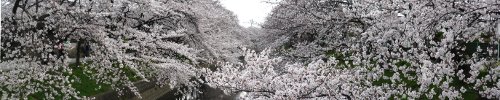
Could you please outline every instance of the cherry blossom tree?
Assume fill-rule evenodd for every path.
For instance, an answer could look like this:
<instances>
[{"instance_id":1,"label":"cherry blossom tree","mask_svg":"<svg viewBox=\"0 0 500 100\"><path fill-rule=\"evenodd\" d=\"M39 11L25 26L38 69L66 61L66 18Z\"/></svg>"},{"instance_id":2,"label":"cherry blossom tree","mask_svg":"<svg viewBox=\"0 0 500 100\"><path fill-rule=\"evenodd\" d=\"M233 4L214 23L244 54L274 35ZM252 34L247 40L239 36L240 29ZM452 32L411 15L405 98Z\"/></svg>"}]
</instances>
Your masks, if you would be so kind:
<instances>
[{"instance_id":1,"label":"cherry blossom tree","mask_svg":"<svg viewBox=\"0 0 500 100\"><path fill-rule=\"evenodd\" d=\"M2 33L0 40L0 96L4 99L25 99L34 94L42 94L48 99L92 99L82 94L72 84L79 81L74 76L74 70L80 69L98 83L109 85L122 96L128 91L141 98L137 88L133 85L137 80L154 82L160 86L167 85L180 91L184 98L196 99L202 91L198 87L205 85L221 89L227 94L239 93L240 97L251 99L444 99L481 99L500 99L499 62L500 1L495 0L469 0L465 1L447 0L422 1L416 0L282 0L269 16L260 31L266 34L256 37L263 41L277 40L273 43L260 42L265 46L257 46L258 52L244 48L255 46L249 30L238 26L236 17L229 11L223 8L217 1L206 0L50 0L2 0ZM65 46L65 41L76 44L74 53ZM75 65L67 60L72 57L77 58ZM217 68L209 65L218 61ZM269 45L268 49L262 48ZM133 77L128 76L132 72Z\"/></svg>"},{"instance_id":2,"label":"cherry blossom tree","mask_svg":"<svg viewBox=\"0 0 500 100\"><path fill-rule=\"evenodd\" d=\"M331 58L330 61L326 62L319 60L305 65L301 63L289 63L283 62L283 59L279 57L275 58L269 56L270 50L268 49L256 54L254 50L246 50L245 59L245 63L233 64L235 63L222 63L219 69L209 74L207 78L209 85L222 88L227 93L240 93L240 97L250 99L288 99L335 98L339 99L352 98L352 91L359 91L365 88L355 87L365 82L363 82L359 72L367 69L336 69L331 67L337 64L335 58ZM358 83L350 83L358 81Z\"/></svg>"},{"instance_id":3,"label":"cherry blossom tree","mask_svg":"<svg viewBox=\"0 0 500 100\"><path fill-rule=\"evenodd\" d=\"M210 6L199 7L194 11L198 11L200 24L199 28L202 36L208 47L212 51L215 58L214 62L219 61L238 62L238 57L241 56L242 52L239 48L242 47L246 47L248 42L247 38L242 34L246 34L241 26L238 25L238 21L235 15L230 11L226 9L217 2L211 1L205 1L209 4L214 4ZM210 9L209 12L207 12L207 9ZM202 6L201 4L197 6Z\"/></svg>"},{"instance_id":4,"label":"cherry blossom tree","mask_svg":"<svg viewBox=\"0 0 500 100\"><path fill-rule=\"evenodd\" d=\"M134 81L126 74L128 70L139 79L156 82L159 86L168 85L172 88L180 89L182 94L188 95L199 91L195 88L200 84L196 81L200 75L199 62L207 62L214 57L214 49L205 43L203 31L209 31L206 26L213 21L218 21L225 17L216 16L232 16L227 13L223 13L211 15L209 13L224 10L216 1L206 0L195 1L189 0L85 0L62 0L58 1L28 0L10 0L2 3L2 12L7 11L11 13L2 13L2 24L0 74L0 92L2 97L8 99L26 99L30 94L41 93L48 99L89 99L82 95L70 84L79 81L72 78L75 68L84 69L84 73L94 73L88 75L100 83L109 85L122 96L125 91L130 91L140 97L138 89L133 85ZM67 41L77 44L77 51L76 55L77 61L76 67L67 67L71 65L68 61L70 52L59 45ZM80 55L85 42L92 50L89 56ZM208 18L213 15L218 18Z\"/></svg>"},{"instance_id":5,"label":"cherry blossom tree","mask_svg":"<svg viewBox=\"0 0 500 100\"><path fill-rule=\"evenodd\" d=\"M222 68L214 72L212 85L225 89L230 93L243 91L248 93L251 98L300 99L319 97L331 98L364 99L374 98L383 99L395 98L420 99L452 99L469 98L473 99L486 98L500 98L498 90L498 59L494 56L498 54L498 36L494 34L500 18L499 2L494 0L451 1L443 0L432 1L410 0L381 0L377 1L363 0L342 1L334 0L320 0L316 1L300 0L283 0L274 10L265 25L266 30L284 37L276 41L276 51L286 58L266 58L269 54L264 52L261 56L248 56L255 58L246 60L247 64L222 64ZM273 59L285 59L290 57L295 61L301 58L305 60L304 64L264 62ZM307 80L329 80L323 82L311 81L303 82ZM296 75L288 78L280 79L282 77ZM239 71L243 73L232 74ZM309 76L304 74L317 74ZM295 69L298 73L292 73ZM323 85L332 83L335 85ZM308 84L302 86L297 84ZM331 81L336 80L341 82Z\"/></svg>"}]
</instances>

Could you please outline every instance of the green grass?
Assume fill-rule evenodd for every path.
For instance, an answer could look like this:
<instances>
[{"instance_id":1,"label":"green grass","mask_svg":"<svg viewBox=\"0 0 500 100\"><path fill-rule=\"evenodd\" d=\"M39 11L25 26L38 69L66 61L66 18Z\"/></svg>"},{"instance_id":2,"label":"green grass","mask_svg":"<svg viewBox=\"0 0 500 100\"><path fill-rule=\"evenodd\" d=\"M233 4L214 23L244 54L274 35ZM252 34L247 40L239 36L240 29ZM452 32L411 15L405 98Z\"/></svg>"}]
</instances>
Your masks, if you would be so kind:
<instances>
[{"instance_id":1,"label":"green grass","mask_svg":"<svg viewBox=\"0 0 500 100\"><path fill-rule=\"evenodd\" d=\"M111 85L97 82L97 80L93 79L92 76L98 72L89 68L88 64L81 64L80 66L76 66L76 64L70 64L68 67L72 69L72 70L71 74L66 72L62 73L64 76L68 76L70 81L71 80L75 80L71 83L70 83L73 88L77 91L78 91L80 96L92 96L111 90ZM129 78L130 81L135 82L136 82L143 79L136 74L130 67L126 66L119 69L124 73L120 74L124 75ZM42 91L44 92L39 92L29 95L28 96L28 100L43 100L47 99L44 94L46 92L50 92L48 91ZM41 81L34 81L41 84L45 84L48 86L56 87L48 84L48 83ZM60 100L63 98L60 96L56 96L55 100ZM119 67L118 64L114 64L111 66L115 67ZM62 72L62 69L58 70L55 71ZM56 74L54 73L47 73L50 74ZM89 70L91 71L86 71Z\"/></svg>"},{"instance_id":2,"label":"green grass","mask_svg":"<svg viewBox=\"0 0 500 100\"><path fill-rule=\"evenodd\" d=\"M382 77L379 78L379 79L372 82L373 85L378 86L382 86L384 84L392 84L392 81L389 79L385 79ZM384 76L391 77L394 75L394 72L389 70L384 70Z\"/></svg>"},{"instance_id":3,"label":"green grass","mask_svg":"<svg viewBox=\"0 0 500 100\"><path fill-rule=\"evenodd\" d=\"M480 99L480 95L479 95L478 91L474 90L472 84L468 84L464 82L459 80L458 77L454 77L453 79L452 77L452 82L450 84L451 88L458 90L462 87L463 87L467 90L465 93L461 93L463 99L466 100L476 100ZM436 93L431 99L424 95L421 95L419 99L422 100L439 100L438 96L441 94L442 90L439 86L440 85L442 85L445 80L443 80L437 85L433 85L435 84L430 85L428 91L423 94L427 94L433 91ZM417 90L420 86L415 80L410 80L403 76L403 74L400 74L402 79L402 81L394 83L397 84L401 84L405 83L405 85L404 86L413 90ZM373 82L374 85L381 85L385 83L387 84L391 84L393 83L389 80L381 79L378 80ZM394 72L389 71L385 71L384 74L386 76L390 76L394 74ZM401 96L398 95L398 96L401 100ZM390 97L393 98L395 97Z\"/></svg>"},{"instance_id":4,"label":"green grass","mask_svg":"<svg viewBox=\"0 0 500 100\"><path fill-rule=\"evenodd\" d=\"M403 71L398 71L396 72L392 70L386 69L385 71L384 69L383 75L388 77L392 77L395 73L398 73L401 80L402 81L395 82L395 84L399 85L400 84L404 84L404 86L413 90L417 90L420 86L417 82L418 81L409 79L409 76L413 77L417 77L417 76L416 72L410 71L406 73L401 72ZM372 84L376 86L380 86L384 84L391 84L393 83L392 81L388 79L383 79L382 77L377 80L373 81ZM409 62L405 61L401 60L403 61L400 61L395 64L397 68L402 67L410 67L411 65Z\"/></svg>"},{"instance_id":5,"label":"green grass","mask_svg":"<svg viewBox=\"0 0 500 100\"><path fill-rule=\"evenodd\" d=\"M444 37L444 32L436 32L436 34L434 36L433 41L440 42Z\"/></svg>"},{"instance_id":6,"label":"green grass","mask_svg":"<svg viewBox=\"0 0 500 100\"><path fill-rule=\"evenodd\" d=\"M130 68L131 67L126 66L122 68L121 69L125 75L129 78L130 81L135 82L136 82L142 79L142 78L139 77L136 73L137 72L133 72L135 71Z\"/></svg>"},{"instance_id":7,"label":"green grass","mask_svg":"<svg viewBox=\"0 0 500 100\"><path fill-rule=\"evenodd\" d=\"M83 71L89 66L85 65L81 65L77 67L75 64L73 64L69 66L72 70L72 74L67 73L63 73L64 76L69 76L69 80L73 80L75 81L71 83L71 85L77 92L78 90L80 96L92 96L101 93L111 90L111 86L108 84L99 83L94 79L91 78L91 75L96 73L90 73ZM38 92L28 96L28 100L42 100L47 99L44 94L44 92ZM63 98L59 96L56 96L55 100L60 100ZM41 84L48 84L45 82L38 82Z\"/></svg>"},{"instance_id":8,"label":"green grass","mask_svg":"<svg viewBox=\"0 0 500 100\"><path fill-rule=\"evenodd\" d=\"M443 90L439 87L447 80L451 80L450 87L451 88L459 91L463 87L467 90L463 93L461 93L462 99L467 100L475 100L482 99L478 91L483 91L484 88L474 89L474 84L468 84L463 81L458 79L457 75L453 75L450 79L443 77L443 79L440 83L436 84L431 84L427 91L422 94L428 94L432 91L436 93L432 98L428 98L424 95L421 95L420 98L416 98L419 100L439 100L438 96L441 95ZM417 82L418 76L415 71L411 71L403 73L402 71L394 71L389 69L385 69L382 74L386 77L391 77L397 73L398 73L401 80L393 82L389 79L385 79L381 77L372 81L372 85L377 86L381 86L387 84L394 87L399 85L403 85L403 86L412 90L417 90L422 86ZM480 47L483 49L488 46L488 42L491 37L484 34L480 36L487 42L481 42L477 39L473 41L468 42L462 41L460 45L464 46L465 50L458 52L466 56L460 59L469 59L473 53L477 53L477 48ZM348 59L347 59L350 55L338 52L334 50L330 50L323 53L329 57L335 57L339 62L340 68L350 67L354 67ZM417 66L413 66L407 61L401 60L394 65L390 67L407 67L407 69L413 69L410 67L419 67ZM479 71L479 75L475 78L477 79L484 78L485 76L490 74L489 69L492 69L488 67ZM442 32L437 32L432 40L438 42L445 38L445 34ZM486 86L487 88L491 88L495 87L496 82L489 81L484 83L481 87ZM407 99L400 95L393 95L388 99ZM366 67L369 71L373 71L372 65L354 65L357 66L361 66ZM500 66L500 61L498 61L494 63L491 65L494 67ZM376 60L370 59L370 64L376 65L377 64ZM405 51L411 48L403 48ZM484 54L479 56L485 56ZM489 64L485 66L490 66ZM339 67L338 65L334 67Z\"/></svg>"},{"instance_id":9,"label":"green grass","mask_svg":"<svg viewBox=\"0 0 500 100\"><path fill-rule=\"evenodd\" d=\"M49 99L43 94L46 92L52 92L50 91L39 91L39 92L32 94L28 95L28 100L42 100ZM41 85L45 87L42 87L46 89L49 88L55 88L57 90L55 87L56 87L55 85L47 83L48 82L39 81L35 80L31 80L32 82L41 84ZM57 100L62 100L62 96L60 95L56 95L53 97ZM60 91L56 91L56 92L61 93Z\"/></svg>"},{"instance_id":10,"label":"green grass","mask_svg":"<svg viewBox=\"0 0 500 100\"><path fill-rule=\"evenodd\" d=\"M378 86L385 84L401 85L402 84L406 87L413 90L418 90L419 87L420 89L420 84L417 83L416 79L410 80L407 76L418 77L416 73L415 72L411 72L403 73L400 71L396 72L386 69L388 70L384 70L383 75L388 77L392 77L395 73L399 73L401 79L402 80L394 83L391 80L387 79L383 79L382 77L372 82L373 85ZM451 88L458 90L462 87L463 87L467 90L465 93L461 93L464 100L476 100L480 99L480 96L476 89L475 91L472 84L468 84L464 82L459 80L456 76L450 79L453 81L450 84ZM428 90L423 94L427 94L433 91L436 93L433 97L434 98L429 98L428 99L426 95L422 95L417 99L422 100L439 100L438 96L441 95L441 94L443 90L438 85L442 85L445 80L443 80L438 84L436 85L432 84L430 85ZM401 61L397 63L396 64L397 67L411 66L411 64L405 61ZM395 100L397 96L397 98L403 100L407 99L408 98L404 98L400 95L393 95L388 99L391 100ZM487 75L487 71L480 71L480 75L477 77L483 77Z\"/></svg>"},{"instance_id":11,"label":"green grass","mask_svg":"<svg viewBox=\"0 0 500 100\"><path fill-rule=\"evenodd\" d=\"M425 95L421 95L419 99L420 100L439 100L439 97L437 96L441 95L442 91L442 89L437 86L432 84L432 85L429 86L429 88L426 93L423 94L427 94L432 91L433 91L437 94L433 95L433 97L431 98L427 98L427 96Z\"/></svg>"},{"instance_id":12,"label":"green grass","mask_svg":"<svg viewBox=\"0 0 500 100\"><path fill-rule=\"evenodd\" d=\"M70 80L75 80L72 84L73 88L80 92L80 95L85 96L90 96L95 95L99 93L105 92L109 90L111 90L111 86L107 84L99 83L94 79L90 78L91 74L96 74L94 73L86 73L83 69L89 66L84 65L77 67L74 64L73 66L69 66L73 68L73 75L71 75ZM80 80L81 81L76 81L76 80Z\"/></svg>"},{"instance_id":13,"label":"green grass","mask_svg":"<svg viewBox=\"0 0 500 100\"><path fill-rule=\"evenodd\" d=\"M474 85L475 84L467 84L466 82L459 80L459 78L455 76L455 77L452 78L452 83L451 81L450 86L455 87L456 90L458 90L462 87L463 87L467 90L466 91L465 93L460 93L462 94L462 98L464 98L464 100L476 100L480 99L480 95L478 91L473 89Z\"/></svg>"}]
</instances>

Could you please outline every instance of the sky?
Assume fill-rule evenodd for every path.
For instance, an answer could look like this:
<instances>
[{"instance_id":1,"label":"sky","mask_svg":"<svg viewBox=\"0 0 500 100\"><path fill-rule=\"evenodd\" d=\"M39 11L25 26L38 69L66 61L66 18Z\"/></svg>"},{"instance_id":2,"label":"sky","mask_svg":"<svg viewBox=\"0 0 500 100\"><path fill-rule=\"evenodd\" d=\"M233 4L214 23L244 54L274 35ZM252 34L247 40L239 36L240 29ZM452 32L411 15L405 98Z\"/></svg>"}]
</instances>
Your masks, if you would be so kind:
<instances>
[{"instance_id":1,"label":"sky","mask_svg":"<svg viewBox=\"0 0 500 100\"><path fill-rule=\"evenodd\" d=\"M252 26L257 27L259 27L258 23L259 24L264 23L266 16L271 12L273 5L273 4L266 3L263 1L271 1L275 2L277 0L220 0L221 4L227 9L231 11L235 14L237 15L239 22L240 25L246 27ZM252 21L257 24L251 24Z\"/></svg>"}]
</instances>

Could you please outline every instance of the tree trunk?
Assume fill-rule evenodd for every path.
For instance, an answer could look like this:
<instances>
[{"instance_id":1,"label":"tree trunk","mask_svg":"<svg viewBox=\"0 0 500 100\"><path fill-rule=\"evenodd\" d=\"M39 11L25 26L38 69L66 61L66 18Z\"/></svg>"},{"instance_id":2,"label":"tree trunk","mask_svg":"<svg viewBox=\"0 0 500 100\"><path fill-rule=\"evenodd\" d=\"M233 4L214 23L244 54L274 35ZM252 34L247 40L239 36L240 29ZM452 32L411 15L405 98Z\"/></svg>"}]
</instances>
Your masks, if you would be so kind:
<instances>
[{"instance_id":1,"label":"tree trunk","mask_svg":"<svg viewBox=\"0 0 500 100\"><path fill-rule=\"evenodd\" d=\"M78 40L76 47L77 51L76 52L76 56L75 60L76 58L76 63L77 65L75 66L79 66L80 64L80 54L81 50L80 52L81 47L80 49L81 45L81 40Z\"/></svg>"}]
</instances>

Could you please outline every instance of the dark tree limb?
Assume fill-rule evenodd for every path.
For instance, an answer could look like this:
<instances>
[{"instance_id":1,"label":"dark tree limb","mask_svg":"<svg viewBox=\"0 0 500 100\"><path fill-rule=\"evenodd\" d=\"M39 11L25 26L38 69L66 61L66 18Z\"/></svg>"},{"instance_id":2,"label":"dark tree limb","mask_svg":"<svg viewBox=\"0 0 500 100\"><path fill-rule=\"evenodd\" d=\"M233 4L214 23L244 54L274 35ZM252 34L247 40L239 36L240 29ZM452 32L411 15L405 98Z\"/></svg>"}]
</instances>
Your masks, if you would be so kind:
<instances>
[{"instance_id":1,"label":"dark tree limb","mask_svg":"<svg viewBox=\"0 0 500 100\"><path fill-rule=\"evenodd\" d=\"M18 6L19 8L19 2L20 4L21 0L16 0L12 9L12 13L15 15L17 11Z\"/></svg>"},{"instance_id":2,"label":"dark tree limb","mask_svg":"<svg viewBox=\"0 0 500 100\"><path fill-rule=\"evenodd\" d=\"M77 51L76 54L76 66L79 66L80 64L80 54L81 50L80 49L82 48L80 48L82 40L83 39L79 39L76 46Z\"/></svg>"}]
</instances>

